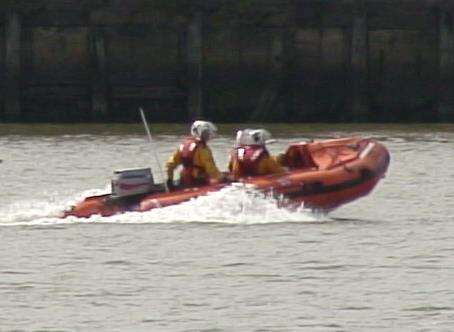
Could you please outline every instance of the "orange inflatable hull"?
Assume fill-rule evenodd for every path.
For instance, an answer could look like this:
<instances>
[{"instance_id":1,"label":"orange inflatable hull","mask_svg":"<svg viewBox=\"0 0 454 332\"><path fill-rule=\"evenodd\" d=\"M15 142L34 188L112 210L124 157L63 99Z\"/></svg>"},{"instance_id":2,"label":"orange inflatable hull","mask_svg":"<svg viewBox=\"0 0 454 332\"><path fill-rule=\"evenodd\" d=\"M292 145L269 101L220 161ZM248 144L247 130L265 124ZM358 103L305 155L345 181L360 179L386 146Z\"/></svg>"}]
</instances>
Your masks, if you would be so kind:
<instances>
[{"instance_id":1,"label":"orange inflatable hull","mask_svg":"<svg viewBox=\"0 0 454 332\"><path fill-rule=\"evenodd\" d=\"M242 178L238 182L251 185L258 190L280 198L278 201L281 206L290 207L296 207L302 204L306 207L322 211L329 211L341 205L357 199L368 194L385 174L389 165L390 157L386 148L380 143L369 139L351 138L292 144L284 155L283 162L289 171L283 174ZM128 197L120 199L115 199L110 195L105 195L89 197L65 212L63 216L89 217L93 215L109 216L130 211L141 212L182 203L191 199L222 189L230 183L219 184L144 195L137 197Z\"/></svg>"}]
</instances>

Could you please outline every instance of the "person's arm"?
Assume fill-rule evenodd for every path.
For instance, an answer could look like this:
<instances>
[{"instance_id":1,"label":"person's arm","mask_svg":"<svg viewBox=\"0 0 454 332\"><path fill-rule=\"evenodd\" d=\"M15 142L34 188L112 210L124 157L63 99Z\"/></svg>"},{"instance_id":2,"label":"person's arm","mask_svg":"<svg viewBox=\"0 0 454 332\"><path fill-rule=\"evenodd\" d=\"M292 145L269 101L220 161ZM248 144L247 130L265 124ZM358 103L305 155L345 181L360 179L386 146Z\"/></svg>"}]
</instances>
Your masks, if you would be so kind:
<instances>
[{"instance_id":1,"label":"person's arm","mask_svg":"<svg viewBox=\"0 0 454 332\"><path fill-rule=\"evenodd\" d=\"M203 148L205 149L200 149L200 161L201 165L204 169L210 179L221 180L221 174L215 163L210 149L208 148Z\"/></svg>"},{"instance_id":2,"label":"person's arm","mask_svg":"<svg viewBox=\"0 0 454 332\"><path fill-rule=\"evenodd\" d=\"M173 180L173 175L175 168L179 166L181 163L181 154L179 150L177 150L169 159L166 164L166 166L167 176L168 180Z\"/></svg>"},{"instance_id":3,"label":"person's arm","mask_svg":"<svg viewBox=\"0 0 454 332\"><path fill-rule=\"evenodd\" d=\"M283 173L286 171L285 170L276 160L276 159L270 156L270 157L267 158L263 160L265 169L266 169L266 174L276 174Z\"/></svg>"},{"instance_id":4,"label":"person's arm","mask_svg":"<svg viewBox=\"0 0 454 332\"><path fill-rule=\"evenodd\" d=\"M284 153L282 153L275 156L271 156L279 165L283 166L287 166L286 154Z\"/></svg>"}]
</instances>

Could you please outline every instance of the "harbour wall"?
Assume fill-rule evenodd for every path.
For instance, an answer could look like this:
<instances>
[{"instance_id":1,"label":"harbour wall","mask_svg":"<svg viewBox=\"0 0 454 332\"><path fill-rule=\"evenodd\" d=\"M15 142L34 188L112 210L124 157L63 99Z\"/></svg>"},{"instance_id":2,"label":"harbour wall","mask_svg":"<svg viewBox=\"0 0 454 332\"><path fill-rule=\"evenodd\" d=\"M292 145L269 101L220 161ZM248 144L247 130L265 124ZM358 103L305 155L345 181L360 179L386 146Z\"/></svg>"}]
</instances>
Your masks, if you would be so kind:
<instances>
[{"instance_id":1,"label":"harbour wall","mask_svg":"<svg viewBox=\"0 0 454 332\"><path fill-rule=\"evenodd\" d=\"M181 1L175 0L40 0L30 1L13 0L0 3L0 90L0 121L38 122L137 121L137 107L143 106L152 122L182 122L201 117L220 122L243 122L252 121L275 122L337 122L452 122L454 118L454 41L452 1L432 0L334 0L330 1L298 0Z\"/></svg>"}]
</instances>

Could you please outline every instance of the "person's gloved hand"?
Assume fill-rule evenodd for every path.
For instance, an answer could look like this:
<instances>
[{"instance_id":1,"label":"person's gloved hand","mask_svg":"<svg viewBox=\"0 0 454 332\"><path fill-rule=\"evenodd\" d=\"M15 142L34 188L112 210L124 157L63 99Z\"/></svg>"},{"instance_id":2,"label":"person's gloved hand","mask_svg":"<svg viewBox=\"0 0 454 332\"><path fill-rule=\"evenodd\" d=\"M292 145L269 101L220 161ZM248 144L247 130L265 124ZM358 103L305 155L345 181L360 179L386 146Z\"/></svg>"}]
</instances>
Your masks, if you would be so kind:
<instances>
[{"instance_id":1,"label":"person's gloved hand","mask_svg":"<svg viewBox=\"0 0 454 332\"><path fill-rule=\"evenodd\" d=\"M167 188L169 191L174 189L175 188L174 183L172 179L168 179L166 182Z\"/></svg>"},{"instance_id":2,"label":"person's gloved hand","mask_svg":"<svg viewBox=\"0 0 454 332\"><path fill-rule=\"evenodd\" d=\"M220 183L220 180L219 179L211 178L208 180L209 185L216 185Z\"/></svg>"}]
</instances>

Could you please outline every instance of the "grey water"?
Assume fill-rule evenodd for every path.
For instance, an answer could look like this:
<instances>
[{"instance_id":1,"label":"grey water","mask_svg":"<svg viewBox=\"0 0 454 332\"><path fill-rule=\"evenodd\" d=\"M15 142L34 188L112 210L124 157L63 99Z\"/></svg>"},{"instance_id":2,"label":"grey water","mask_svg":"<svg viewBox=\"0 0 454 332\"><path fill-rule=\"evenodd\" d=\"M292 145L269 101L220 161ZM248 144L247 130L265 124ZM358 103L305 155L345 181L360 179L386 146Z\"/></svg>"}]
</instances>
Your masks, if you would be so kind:
<instances>
[{"instance_id":1,"label":"grey water","mask_svg":"<svg viewBox=\"0 0 454 332\"><path fill-rule=\"evenodd\" d=\"M281 152L289 142L359 135L378 139L391 151L391 164L387 175L370 195L325 215L318 215L304 209L294 212L278 209L272 200L235 189L228 190L173 207L141 214L133 213L104 218L62 220L58 216L67 207L86 196L107 191L113 169L152 166L157 180L162 176L140 125L83 125L61 126L29 125L0 125L0 290L0 331L336 331L453 331L454 324L454 126L420 125L267 125L279 142L269 147L273 153ZM186 126L153 126L154 147L162 165L186 133ZM225 169L235 130L246 125L221 126L220 135L211 144L218 167Z\"/></svg>"}]
</instances>

